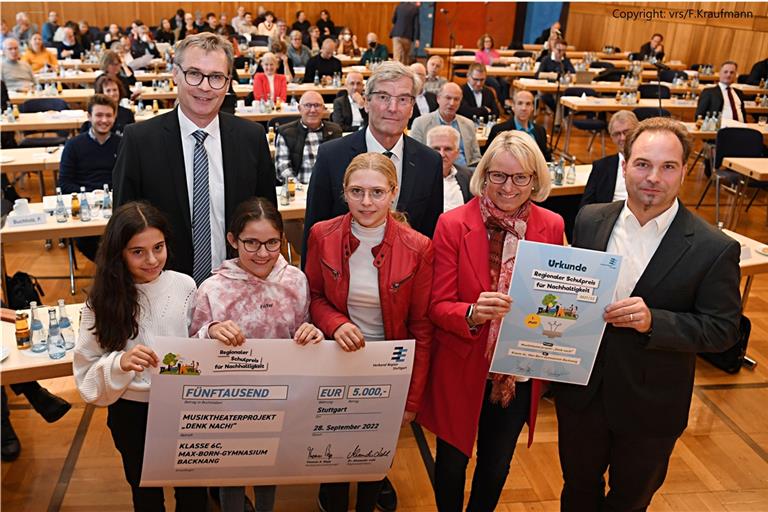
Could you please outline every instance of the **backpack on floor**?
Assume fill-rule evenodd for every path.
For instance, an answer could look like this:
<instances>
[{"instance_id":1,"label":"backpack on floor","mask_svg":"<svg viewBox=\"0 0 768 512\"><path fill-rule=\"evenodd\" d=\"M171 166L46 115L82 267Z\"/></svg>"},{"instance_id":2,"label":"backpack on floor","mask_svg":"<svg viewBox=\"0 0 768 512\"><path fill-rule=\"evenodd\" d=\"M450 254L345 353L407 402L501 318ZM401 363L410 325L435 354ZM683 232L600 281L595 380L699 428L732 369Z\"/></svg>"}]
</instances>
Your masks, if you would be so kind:
<instances>
[{"instance_id":1,"label":"backpack on floor","mask_svg":"<svg viewBox=\"0 0 768 512\"><path fill-rule=\"evenodd\" d=\"M15 310L24 309L28 309L30 301L35 301L39 304L42 304L41 297L45 295L41 286L36 278L24 272L18 271L11 277L5 276L8 299L8 307Z\"/></svg>"}]
</instances>

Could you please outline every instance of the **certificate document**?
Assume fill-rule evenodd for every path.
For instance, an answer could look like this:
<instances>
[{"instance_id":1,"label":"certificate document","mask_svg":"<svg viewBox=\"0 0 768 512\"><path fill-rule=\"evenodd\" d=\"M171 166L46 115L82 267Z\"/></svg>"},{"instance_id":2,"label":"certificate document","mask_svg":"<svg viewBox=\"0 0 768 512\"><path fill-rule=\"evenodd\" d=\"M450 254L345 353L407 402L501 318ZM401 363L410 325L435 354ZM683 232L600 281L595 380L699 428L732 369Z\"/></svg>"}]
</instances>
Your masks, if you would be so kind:
<instances>
[{"instance_id":1,"label":"certificate document","mask_svg":"<svg viewBox=\"0 0 768 512\"><path fill-rule=\"evenodd\" d=\"M356 352L345 352L333 341L324 341L314 345L299 346L292 340L249 340L237 348L211 340L160 337L153 346L160 360L158 368L153 368L141 486L219 486L381 480L389 470L395 451L409 386L414 354L414 340L370 342Z\"/></svg>"},{"instance_id":2,"label":"certificate document","mask_svg":"<svg viewBox=\"0 0 768 512\"><path fill-rule=\"evenodd\" d=\"M513 276L509 292L513 300L510 311L503 320L491 367L492 372L584 385L588 383L605 327L603 318L604 308L613 301L621 260L621 256L592 250L521 241L518 246Z\"/></svg>"}]
</instances>

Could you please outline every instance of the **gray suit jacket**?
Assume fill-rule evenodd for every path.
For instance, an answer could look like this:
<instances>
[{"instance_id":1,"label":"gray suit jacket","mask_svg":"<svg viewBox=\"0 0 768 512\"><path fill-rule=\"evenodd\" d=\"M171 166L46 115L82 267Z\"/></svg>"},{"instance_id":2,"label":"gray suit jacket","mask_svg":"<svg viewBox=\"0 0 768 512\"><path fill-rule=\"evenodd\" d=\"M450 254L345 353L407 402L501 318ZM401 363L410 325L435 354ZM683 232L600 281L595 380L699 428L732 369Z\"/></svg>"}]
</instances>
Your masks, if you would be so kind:
<instances>
[{"instance_id":1,"label":"gray suit jacket","mask_svg":"<svg viewBox=\"0 0 768 512\"><path fill-rule=\"evenodd\" d=\"M594 399L602 401L607 420L615 432L663 437L680 435L686 427L692 394L697 352L723 352L735 343L740 317L741 304L740 295L739 244L692 213L680 203L678 212L630 296L642 297L652 314L652 331L649 336L632 329L606 326L590 380L586 386L558 384L553 386L557 402L576 410L584 409ZM615 223L624 205L623 200L611 203L587 205L581 209L576 219L573 246L601 251L605 251Z\"/></svg>"},{"instance_id":2,"label":"gray suit jacket","mask_svg":"<svg viewBox=\"0 0 768 512\"><path fill-rule=\"evenodd\" d=\"M480 150L477 140L475 127L473 122L465 117L457 114L456 118L459 126L460 135L464 145L465 156L467 165L472 167L476 166L482 156ZM422 115L415 119L409 133L411 137L426 145L426 136L430 129L441 124L439 118L439 111L435 111L425 115Z\"/></svg>"}]
</instances>

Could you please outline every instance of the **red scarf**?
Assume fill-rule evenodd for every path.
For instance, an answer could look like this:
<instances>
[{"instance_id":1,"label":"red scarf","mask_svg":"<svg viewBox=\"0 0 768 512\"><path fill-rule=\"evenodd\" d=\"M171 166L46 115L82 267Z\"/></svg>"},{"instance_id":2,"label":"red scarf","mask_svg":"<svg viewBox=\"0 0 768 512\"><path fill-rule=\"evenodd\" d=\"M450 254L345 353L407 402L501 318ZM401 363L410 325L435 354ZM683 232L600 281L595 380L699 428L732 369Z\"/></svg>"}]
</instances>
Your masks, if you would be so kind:
<instances>
[{"instance_id":1,"label":"red scarf","mask_svg":"<svg viewBox=\"0 0 768 512\"><path fill-rule=\"evenodd\" d=\"M524 239L530 210L530 201L526 201L515 212L505 212L499 209L486 194L480 198L480 209L483 220L489 235L489 263L491 282L491 288L501 293L508 294L513 272L518 242ZM507 407L515 395L515 376L491 373L492 384L491 403L501 403L502 407ZM485 353L486 358L491 361L499 334L502 319L495 319L490 324Z\"/></svg>"}]
</instances>

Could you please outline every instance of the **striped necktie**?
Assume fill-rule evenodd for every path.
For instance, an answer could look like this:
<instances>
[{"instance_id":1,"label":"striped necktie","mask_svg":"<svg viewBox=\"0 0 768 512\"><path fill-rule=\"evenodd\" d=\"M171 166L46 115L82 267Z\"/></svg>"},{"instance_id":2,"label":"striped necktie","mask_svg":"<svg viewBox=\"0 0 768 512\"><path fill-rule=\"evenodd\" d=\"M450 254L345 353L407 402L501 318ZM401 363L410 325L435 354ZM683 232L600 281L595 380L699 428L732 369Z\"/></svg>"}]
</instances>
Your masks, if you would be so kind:
<instances>
[{"instance_id":1,"label":"striped necktie","mask_svg":"<svg viewBox=\"0 0 768 512\"><path fill-rule=\"evenodd\" d=\"M192 220L193 250L193 278L198 286L210 275L211 267L211 241L209 183L208 176L208 156L204 146L204 142L208 135L204 130L197 130L192 134L196 141L193 156L193 197Z\"/></svg>"}]
</instances>

